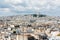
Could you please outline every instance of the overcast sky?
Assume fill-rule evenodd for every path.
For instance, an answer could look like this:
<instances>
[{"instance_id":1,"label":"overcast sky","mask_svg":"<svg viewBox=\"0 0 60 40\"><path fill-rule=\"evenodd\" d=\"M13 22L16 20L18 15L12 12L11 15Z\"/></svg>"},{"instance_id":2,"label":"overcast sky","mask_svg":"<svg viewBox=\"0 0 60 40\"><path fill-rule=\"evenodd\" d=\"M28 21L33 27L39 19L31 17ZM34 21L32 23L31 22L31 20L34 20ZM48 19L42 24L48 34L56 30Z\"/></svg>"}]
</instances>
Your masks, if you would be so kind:
<instances>
[{"instance_id":1,"label":"overcast sky","mask_svg":"<svg viewBox=\"0 0 60 40\"><path fill-rule=\"evenodd\" d=\"M30 14L34 13L39 12L43 14L45 14L55 16L60 16L60 0L0 0L0 16L6 16L15 15L19 14L17 15L22 14Z\"/></svg>"}]
</instances>

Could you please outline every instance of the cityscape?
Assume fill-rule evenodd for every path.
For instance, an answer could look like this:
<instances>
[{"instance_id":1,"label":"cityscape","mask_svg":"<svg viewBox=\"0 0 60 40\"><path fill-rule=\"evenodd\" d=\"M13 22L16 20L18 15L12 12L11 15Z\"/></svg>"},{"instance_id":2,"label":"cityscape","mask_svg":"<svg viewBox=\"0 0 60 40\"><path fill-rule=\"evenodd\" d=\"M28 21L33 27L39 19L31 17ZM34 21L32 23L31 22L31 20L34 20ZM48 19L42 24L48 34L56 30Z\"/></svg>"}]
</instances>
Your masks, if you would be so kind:
<instances>
[{"instance_id":1,"label":"cityscape","mask_svg":"<svg viewBox=\"0 0 60 40\"><path fill-rule=\"evenodd\" d=\"M31 14L27 15L22 15L10 16L0 17L0 40L56 40L60 40L60 17L49 16L41 14ZM56 38L57 39L55 39L55 38Z\"/></svg>"},{"instance_id":2,"label":"cityscape","mask_svg":"<svg viewBox=\"0 0 60 40\"><path fill-rule=\"evenodd\" d=\"M0 40L60 40L60 0L0 0Z\"/></svg>"}]
</instances>

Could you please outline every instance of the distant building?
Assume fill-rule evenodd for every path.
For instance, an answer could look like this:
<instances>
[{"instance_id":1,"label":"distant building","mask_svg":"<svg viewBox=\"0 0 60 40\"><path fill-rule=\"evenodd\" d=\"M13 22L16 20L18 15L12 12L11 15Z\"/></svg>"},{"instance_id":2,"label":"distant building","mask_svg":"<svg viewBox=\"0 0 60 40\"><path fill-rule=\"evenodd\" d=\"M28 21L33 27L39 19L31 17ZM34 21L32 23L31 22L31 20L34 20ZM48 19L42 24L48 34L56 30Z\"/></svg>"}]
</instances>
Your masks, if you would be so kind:
<instances>
[{"instance_id":1,"label":"distant building","mask_svg":"<svg viewBox=\"0 0 60 40\"><path fill-rule=\"evenodd\" d=\"M49 38L49 40L60 40L60 36L54 36L56 37L52 36L54 37Z\"/></svg>"}]
</instances>

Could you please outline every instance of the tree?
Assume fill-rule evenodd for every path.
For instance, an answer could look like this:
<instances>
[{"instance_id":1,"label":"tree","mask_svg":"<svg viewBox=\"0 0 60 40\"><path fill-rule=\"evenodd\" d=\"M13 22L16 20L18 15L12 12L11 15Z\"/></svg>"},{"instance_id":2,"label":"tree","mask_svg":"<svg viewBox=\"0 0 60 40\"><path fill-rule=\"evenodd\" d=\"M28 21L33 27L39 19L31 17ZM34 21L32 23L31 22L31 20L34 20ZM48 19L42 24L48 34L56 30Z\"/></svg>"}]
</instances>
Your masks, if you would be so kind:
<instances>
[{"instance_id":1,"label":"tree","mask_svg":"<svg viewBox=\"0 0 60 40\"><path fill-rule=\"evenodd\" d=\"M37 14L33 14L33 17L37 17Z\"/></svg>"},{"instance_id":2,"label":"tree","mask_svg":"<svg viewBox=\"0 0 60 40\"><path fill-rule=\"evenodd\" d=\"M46 15L44 15L40 14L39 17L46 17Z\"/></svg>"}]
</instances>

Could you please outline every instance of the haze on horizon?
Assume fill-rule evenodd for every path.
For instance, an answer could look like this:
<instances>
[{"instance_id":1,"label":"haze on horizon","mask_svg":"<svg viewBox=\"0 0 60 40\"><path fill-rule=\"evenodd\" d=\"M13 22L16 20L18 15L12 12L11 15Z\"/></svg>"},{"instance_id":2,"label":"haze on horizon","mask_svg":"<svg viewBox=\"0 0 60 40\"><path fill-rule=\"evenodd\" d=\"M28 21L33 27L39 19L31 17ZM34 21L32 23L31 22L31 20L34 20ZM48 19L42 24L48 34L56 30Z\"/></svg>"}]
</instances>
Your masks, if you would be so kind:
<instances>
[{"instance_id":1,"label":"haze on horizon","mask_svg":"<svg viewBox=\"0 0 60 40\"><path fill-rule=\"evenodd\" d=\"M7 16L14 15L27 14L31 14L41 12L39 13L44 14L52 16L60 16L60 0L0 0L0 16Z\"/></svg>"}]
</instances>

